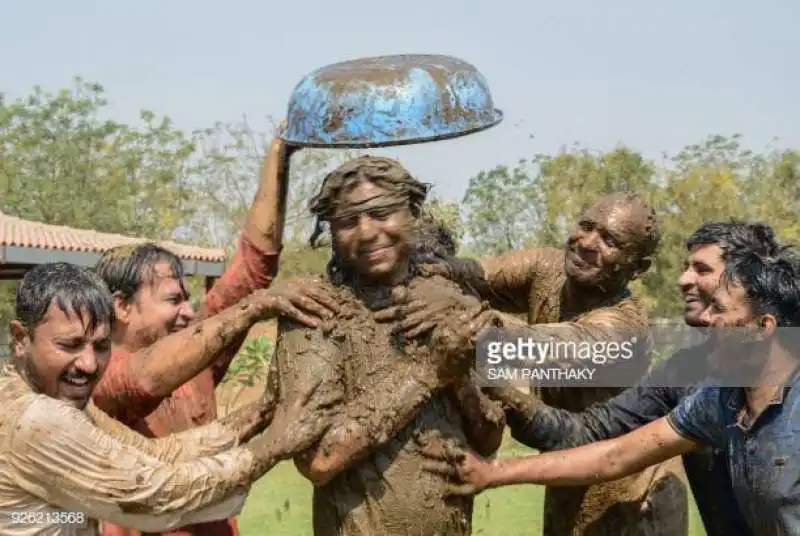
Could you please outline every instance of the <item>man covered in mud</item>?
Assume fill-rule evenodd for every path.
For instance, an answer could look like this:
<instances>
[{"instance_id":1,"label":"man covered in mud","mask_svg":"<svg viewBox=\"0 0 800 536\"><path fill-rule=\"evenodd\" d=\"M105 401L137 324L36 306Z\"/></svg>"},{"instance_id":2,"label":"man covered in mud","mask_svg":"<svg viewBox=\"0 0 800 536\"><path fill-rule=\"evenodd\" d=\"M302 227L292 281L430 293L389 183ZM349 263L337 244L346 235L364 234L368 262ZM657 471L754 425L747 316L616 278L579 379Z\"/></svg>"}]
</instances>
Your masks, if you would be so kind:
<instances>
[{"instance_id":1,"label":"man covered in mud","mask_svg":"<svg viewBox=\"0 0 800 536\"><path fill-rule=\"evenodd\" d=\"M28 272L17 289L15 320L11 322L12 364L3 364L0 373L0 512L0 534L7 536L42 534L57 536L97 535L99 518L144 531L166 531L182 525L223 519L241 511L249 485L280 461L312 445L325 431L328 422L324 408L305 406L317 385L297 398L293 405L278 407L267 431L244 443L238 414L176 435L151 440L115 421L90 403L91 392L103 375L110 355L114 305L103 280L89 270L65 263L39 265ZM272 415L274 400L262 402L263 410ZM240 305L244 308L257 308L257 297Z\"/></svg>"},{"instance_id":2,"label":"man covered in mud","mask_svg":"<svg viewBox=\"0 0 800 536\"><path fill-rule=\"evenodd\" d=\"M310 326L334 312L335 304L319 292L290 281L272 286L281 250L286 181L285 176L286 164L292 149L275 136L262 171L262 179L247 218L235 255L225 272L208 293L197 318L189 300L189 294L184 283L182 261L173 253L153 244L117 248L106 253L97 264L96 271L105 281L114 296L117 321L112 335L113 347L108 370L92 396L99 408L126 425L149 437L162 437L214 421L217 410L215 392L252 325L259 320L284 314ZM238 534L235 519L182 528L171 535L234 536ZM235 304L252 293L268 288L270 293L263 309L244 309ZM104 523L104 536L136 536L140 533ZM259 418L259 409L256 403L251 414L254 420Z\"/></svg>"},{"instance_id":3,"label":"man covered in mud","mask_svg":"<svg viewBox=\"0 0 800 536\"><path fill-rule=\"evenodd\" d=\"M691 452L704 445L724 450L730 478L727 488L716 491L732 493L746 521L734 534L750 534L760 536L786 536L800 533L800 467L794 461L800 448L800 359L797 330L800 325L800 257L795 249L783 247L775 255L763 256L751 251L734 255L726 263L722 279L702 316L711 328L712 354L709 358L709 377L665 416L624 435L575 448L536 456L487 461L472 453L444 453L427 467L438 474L450 474L460 481L452 490L456 494L473 494L487 488L513 484L539 484L565 486L578 486L615 479L666 459Z\"/></svg>"},{"instance_id":4,"label":"man covered in mud","mask_svg":"<svg viewBox=\"0 0 800 536\"><path fill-rule=\"evenodd\" d=\"M458 259L425 267L424 272L444 275L478 290L498 311L527 315L528 335L536 339L564 342L618 341L630 334L647 330L649 323L645 310L631 295L628 285L647 270L661 237L654 210L632 194L623 193L605 196L584 211L575 230L568 236L565 249L537 248L512 252L480 262ZM644 535L685 536L688 531L687 497L679 460L671 460L613 482L578 488L547 488L545 501L544 532L545 536L608 535ZM591 387L548 387L539 389L531 396L553 406L577 412L616 394L622 389ZM414 330L436 307L422 303L386 309L385 316L406 315L405 328ZM523 419L515 409L515 389L491 389L487 390L507 407L507 418L515 437L524 442L519 424ZM646 370L644 362L637 364L640 370ZM516 327L513 322L504 322L507 327Z\"/></svg>"},{"instance_id":5,"label":"man covered in mud","mask_svg":"<svg viewBox=\"0 0 800 536\"><path fill-rule=\"evenodd\" d=\"M487 317L485 305L443 278L419 278L417 252L413 247L419 217L429 187L413 178L398 162L387 158L365 156L343 164L326 177L310 208L319 220L311 244L321 235L323 222L329 224L332 237L332 256L328 266L328 282L317 283L336 293L341 313L314 330L281 317L275 367L281 400L288 404L315 379L324 380L317 395L339 402L328 408L339 414L318 445L294 459L299 471L315 485L313 522L315 536L467 535L471 532L472 498L444 501L445 480L422 470L422 449L445 444L468 446L488 456L500 446L504 424L503 410L486 398L469 378L475 338L465 344L461 331L477 331ZM391 325L377 323L372 312L385 307L393 300L414 299L422 294L435 302L443 298L453 304L436 317L436 327L413 340L391 335Z\"/></svg>"}]
</instances>

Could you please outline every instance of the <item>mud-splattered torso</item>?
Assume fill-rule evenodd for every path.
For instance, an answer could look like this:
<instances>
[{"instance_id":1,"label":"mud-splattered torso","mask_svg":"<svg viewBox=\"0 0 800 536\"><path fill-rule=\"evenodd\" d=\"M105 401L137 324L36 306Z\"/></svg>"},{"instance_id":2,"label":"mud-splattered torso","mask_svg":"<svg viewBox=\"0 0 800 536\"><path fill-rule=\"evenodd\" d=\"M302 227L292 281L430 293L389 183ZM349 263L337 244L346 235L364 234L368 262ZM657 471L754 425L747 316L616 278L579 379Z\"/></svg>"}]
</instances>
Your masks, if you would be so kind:
<instances>
[{"instance_id":1,"label":"mud-splattered torso","mask_svg":"<svg viewBox=\"0 0 800 536\"><path fill-rule=\"evenodd\" d=\"M314 535L319 536L331 535L354 536L458 536L471 534L472 498L445 499L443 495L446 482L442 477L423 470L422 446L448 440L464 446L467 440L462 427L462 419L458 409L448 394L442 392L433 396L416 417L388 442L338 475L325 486L314 488ZM409 359L410 349L404 348L400 338L390 335L391 324L375 322L369 308L346 289L336 288L345 312L335 320L335 326L328 336L337 349L344 393L344 405L354 400L387 395L375 392L375 384L396 360ZM412 351L419 352L428 350L417 347ZM373 309L381 307L378 303L372 303Z\"/></svg>"},{"instance_id":2,"label":"mud-splattered torso","mask_svg":"<svg viewBox=\"0 0 800 536\"><path fill-rule=\"evenodd\" d=\"M583 488L547 488L545 503L544 536L686 536L688 532L688 506L684 472L680 458L675 458L636 474L613 482ZM573 323L581 337L602 336L603 329L646 329L649 323L646 311L637 300L626 293L591 309L584 308L571 302L565 289L567 278L564 268L565 256L564 251L552 248L538 248L512 252L484 265L488 283L501 301L498 305L509 312L526 315L529 324ZM581 411L593 403L605 401L624 390L620 388L547 387L533 390L548 405L573 411Z\"/></svg>"}]
</instances>

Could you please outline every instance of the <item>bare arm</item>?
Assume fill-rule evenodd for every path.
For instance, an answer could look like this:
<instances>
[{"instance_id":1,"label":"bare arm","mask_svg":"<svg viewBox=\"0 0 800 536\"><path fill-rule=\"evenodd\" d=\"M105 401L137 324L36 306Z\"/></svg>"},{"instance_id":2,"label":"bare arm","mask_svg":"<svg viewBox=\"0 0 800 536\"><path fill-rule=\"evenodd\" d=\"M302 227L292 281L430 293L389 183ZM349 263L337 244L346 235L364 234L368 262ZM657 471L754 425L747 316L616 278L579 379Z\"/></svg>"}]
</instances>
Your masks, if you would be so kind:
<instances>
[{"instance_id":1,"label":"bare arm","mask_svg":"<svg viewBox=\"0 0 800 536\"><path fill-rule=\"evenodd\" d=\"M674 457L693 451L699 444L677 433L665 417L621 437L566 450L520 458L497 460L492 463L493 469L489 487L519 484L536 484L550 486L587 486L619 479Z\"/></svg>"},{"instance_id":2,"label":"bare arm","mask_svg":"<svg viewBox=\"0 0 800 536\"><path fill-rule=\"evenodd\" d=\"M532 484L559 487L582 487L613 481L641 471L646 468L694 450L699 444L681 433L664 417L623 436L586 445L572 449L525 457L494 460L484 460L471 451L425 452L432 460L426 463L427 469L456 479L458 483L450 487L450 494L461 495L473 495L489 488L521 484Z\"/></svg>"},{"instance_id":3,"label":"bare arm","mask_svg":"<svg viewBox=\"0 0 800 536\"><path fill-rule=\"evenodd\" d=\"M512 251L498 256L485 258L479 261L470 259L452 258L441 259L438 264L428 265L423 269L423 273L442 275L467 287L497 310L513 314L525 314L529 312L529 300L533 285L541 277L550 277L563 270L563 252L553 248L532 248L523 250Z\"/></svg>"},{"instance_id":4,"label":"bare arm","mask_svg":"<svg viewBox=\"0 0 800 536\"><path fill-rule=\"evenodd\" d=\"M93 399L99 408L115 418L123 416L125 421L132 421L152 413L160 403L178 387L188 381L210 365L222 348L243 339L251 326L264 315L264 309L251 297L198 324L167 336L135 354L114 356L93 395Z\"/></svg>"},{"instance_id":5,"label":"bare arm","mask_svg":"<svg viewBox=\"0 0 800 536\"><path fill-rule=\"evenodd\" d=\"M249 485L279 461L280 455L240 446L212 456L170 463L136 449L97 428L86 415L56 400L38 397L20 418L10 439L9 477L24 490L59 508L84 511L91 517L144 531L160 532L193 523L229 517L236 514L242 507Z\"/></svg>"},{"instance_id":6,"label":"bare arm","mask_svg":"<svg viewBox=\"0 0 800 536\"><path fill-rule=\"evenodd\" d=\"M261 170L261 177L253 202L250 206L237 250L228 267L206 296L199 312L199 318L208 318L236 303L255 290L270 287L277 275L282 246L287 188L287 175L292 149L275 135ZM212 366L215 383L219 384L225 376L244 339L224 348L218 355Z\"/></svg>"},{"instance_id":7,"label":"bare arm","mask_svg":"<svg viewBox=\"0 0 800 536\"><path fill-rule=\"evenodd\" d=\"M464 430L468 440L473 449L483 456L490 456L495 453L501 444L505 425L505 415L501 405L489 399L480 389L470 376L465 378L461 382L451 387L450 391L464 420Z\"/></svg>"}]
</instances>

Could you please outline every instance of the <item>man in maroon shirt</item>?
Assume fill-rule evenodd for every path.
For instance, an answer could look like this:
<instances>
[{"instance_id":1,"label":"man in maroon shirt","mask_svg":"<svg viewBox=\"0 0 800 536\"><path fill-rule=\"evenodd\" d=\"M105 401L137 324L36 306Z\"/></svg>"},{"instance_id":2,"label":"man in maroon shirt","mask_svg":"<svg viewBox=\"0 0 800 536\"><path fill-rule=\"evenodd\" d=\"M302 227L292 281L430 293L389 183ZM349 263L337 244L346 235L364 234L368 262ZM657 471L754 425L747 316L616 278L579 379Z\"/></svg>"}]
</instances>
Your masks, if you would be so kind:
<instances>
[{"instance_id":1,"label":"man in maroon shirt","mask_svg":"<svg viewBox=\"0 0 800 536\"><path fill-rule=\"evenodd\" d=\"M181 261L173 254L153 244L119 248L105 254L95 268L114 294L117 320L112 337L112 355L106 372L93 393L93 403L111 416L148 437L160 437L211 422L216 418L215 388L223 378L251 326L265 316L234 305L252 292L270 287L277 270L282 241L286 186L285 173L291 150L275 137L268 154L256 198L250 209L238 247L230 265L207 295L196 318L184 283ZM274 297L270 315L284 314L312 327L338 309L333 301L320 290L290 282L264 289ZM166 534L173 536L238 536L237 522L233 518L184 528ZM141 536L141 532L103 523L103 536ZM262 411L255 411L252 418L265 418Z\"/></svg>"}]
</instances>

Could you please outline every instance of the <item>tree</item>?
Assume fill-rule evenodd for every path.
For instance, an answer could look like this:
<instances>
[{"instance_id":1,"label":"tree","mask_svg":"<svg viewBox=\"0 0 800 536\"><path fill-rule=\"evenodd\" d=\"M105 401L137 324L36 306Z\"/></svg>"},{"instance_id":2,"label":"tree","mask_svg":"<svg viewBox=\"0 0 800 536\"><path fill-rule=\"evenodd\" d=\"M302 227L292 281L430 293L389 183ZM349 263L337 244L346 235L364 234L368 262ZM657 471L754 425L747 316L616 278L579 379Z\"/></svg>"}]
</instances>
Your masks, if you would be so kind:
<instances>
[{"instance_id":1,"label":"tree","mask_svg":"<svg viewBox=\"0 0 800 536\"><path fill-rule=\"evenodd\" d=\"M235 245L258 186L262 166L276 128L275 121L268 117L267 121L272 125L269 132L255 129L245 117L238 123L217 123L211 128L198 132L198 150L193 160L190 183L198 196L198 210L187 235L191 241L231 250ZM293 154L290 162L289 183L285 229L285 242L293 247L306 242L313 229L313 221L307 205L309 199L319 188L326 173L347 160L356 157L359 152L347 150L302 149Z\"/></svg>"},{"instance_id":2,"label":"tree","mask_svg":"<svg viewBox=\"0 0 800 536\"><path fill-rule=\"evenodd\" d=\"M9 102L0 94L0 189L3 193L0 210L8 214L48 223L162 239L172 238L179 224L193 215L193 193L186 183L187 163L195 148L193 138L172 127L169 118L157 118L153 111L141 111L141 126L130 126L100 118L107 103L102 86L75 78L74 87L54 93L44 92L38 85L28 97Z\"/></svg>"},{"instance_id":3,"label":"tree","mask_svg":"<svg viewBox=\"0 0 800 536\"><path fill-rule=\"evenodd\" d=\"M470 179L468 187L462 202L465 206L467 213L465 228L474 243L473 248L486 254L497 254L526 246L530 241L529 232L540 225L538 194L536 187L536 177L532 175L525 160L521 160L516 167L498 166L488 171L482 171Z\"/></svg>"}]
</instances>

